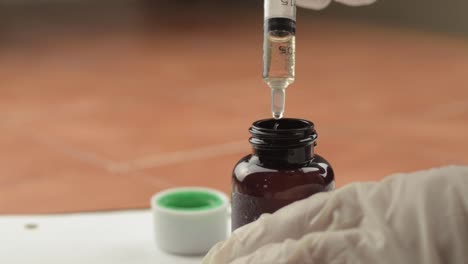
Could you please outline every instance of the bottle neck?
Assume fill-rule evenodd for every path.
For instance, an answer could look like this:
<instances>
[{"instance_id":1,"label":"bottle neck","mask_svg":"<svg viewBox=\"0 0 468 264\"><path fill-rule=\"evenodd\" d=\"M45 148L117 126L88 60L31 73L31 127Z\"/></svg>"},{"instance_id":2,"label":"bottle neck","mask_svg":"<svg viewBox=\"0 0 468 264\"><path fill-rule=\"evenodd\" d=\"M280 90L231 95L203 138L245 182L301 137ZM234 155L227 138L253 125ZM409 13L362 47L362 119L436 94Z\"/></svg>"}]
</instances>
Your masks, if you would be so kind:
<instances>
[{"instance_id":1,"label":"bottle neck","mask_svg":"<svg viewBox=\"0 0 468 264\"><path fill-rule=\"evenodd\" d=\"M313 156L313 150L316 143L317 135L313 123L309 121L301 119L284 118L278 120L272 119L268 119L256 121L249 130L252 136L249 140L253 147L253 154L257 156L262 164L268 167L275 168L284 168L296 166L303 164L311 160Z\"/></svg>"},{"instance_id":2,"label":"bottle neck","mask_svg":"<svg viewBox=\"0 0 468 264\"><path fill-rule=\"evenodd\" d=\"M264 149L253 147L253 154L257 156L262 164L264 164L270 167L293 167L302 165L310 161L313 157L314 153L314 149L313 145L307 145L309 146L304 146L293 148Z\"/></svg>"}]
</instances>

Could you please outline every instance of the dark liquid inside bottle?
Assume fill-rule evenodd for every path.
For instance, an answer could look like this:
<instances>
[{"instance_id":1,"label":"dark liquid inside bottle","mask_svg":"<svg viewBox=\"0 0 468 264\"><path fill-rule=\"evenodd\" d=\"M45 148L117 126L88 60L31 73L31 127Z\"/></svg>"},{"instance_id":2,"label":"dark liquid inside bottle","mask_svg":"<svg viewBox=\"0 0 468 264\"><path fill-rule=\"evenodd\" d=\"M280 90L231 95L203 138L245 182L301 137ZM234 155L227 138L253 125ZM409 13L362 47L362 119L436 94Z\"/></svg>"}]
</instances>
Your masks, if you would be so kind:
<instances>
[{"instance_id":1,"label":"dark liquid inside bottle","mask_svg":"<svg viewBox=\"0 0 468 264\"><path fill-rule=\"evenodd\" d=\"M289 204L308 197L316 193L334 189L334 173L329 163L322 157L313 153L317 136L313 123L305 120L295 119L268 119L255 122L250 130L252 137L250 141L253 147L253 153L241 159L234 169L232 184L232 230L254 221L263 213L272 213Z\"/></svg>"}]
</instances>

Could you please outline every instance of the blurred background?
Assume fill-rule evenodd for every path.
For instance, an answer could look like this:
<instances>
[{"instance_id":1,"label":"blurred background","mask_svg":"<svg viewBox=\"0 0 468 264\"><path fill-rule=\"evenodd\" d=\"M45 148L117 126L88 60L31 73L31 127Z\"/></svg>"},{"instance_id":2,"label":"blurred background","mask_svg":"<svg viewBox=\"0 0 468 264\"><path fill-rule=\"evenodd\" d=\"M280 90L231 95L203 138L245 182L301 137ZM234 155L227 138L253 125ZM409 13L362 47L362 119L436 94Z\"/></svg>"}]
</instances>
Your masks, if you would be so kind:
<instances>
[{"instance_id":1,"label":"blurred background","mask_svg":"<svg viewBox=\"0 0 468 264\"><path fill-rule=\"evenodd\" d=\"M230 192L231 169L240 158L250 152L248 128L253 121L269 117L269 90L261 79L263 8L263 1L177 0L132 1L128 0L102 1L78 0L0 0L0 214L52 213L138 208L149 207L149 196L162 189L185 185L203 185ZM305 118L315 122L319 135L317 152L325 156L335 167L338 187L357 181L378 180L389 174L452 164L468 164L468 18L468 2L463 0L438 1L434 0L382 0L371 6L356 8L335 4L323 11L299 10L297 20L297 48L296 81L288 90L285 116Z\"/></svg>"}]
</instances>

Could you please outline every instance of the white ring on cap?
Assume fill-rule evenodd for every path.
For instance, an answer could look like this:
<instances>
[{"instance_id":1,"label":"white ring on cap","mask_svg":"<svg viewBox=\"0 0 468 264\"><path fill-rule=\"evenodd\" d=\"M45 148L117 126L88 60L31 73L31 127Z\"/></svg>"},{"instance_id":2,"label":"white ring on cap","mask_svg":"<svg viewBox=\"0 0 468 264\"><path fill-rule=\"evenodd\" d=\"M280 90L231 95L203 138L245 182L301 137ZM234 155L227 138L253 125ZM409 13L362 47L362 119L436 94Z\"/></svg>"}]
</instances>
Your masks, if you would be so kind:
<instances>
[{"instance_id":1,"label":"white ring on cap","mask_svg":"<svg viewBox=\"0 0 468 264\"><path fill-rule=\"evenodd\" d=\"M163 250L170 253L185 255L201 255L207 253L214 244L227 238L228 234L227 226L229 201L227 196L222 192L210 188L200 187L180 187L165 190L155 194L151 199L151 205L154 223L154 233L156 244ZM200 208L194 207L173 206L165 204L161 204L161 201L170 201L170 198L182 194L176 201L181 201L184 193L197 193L205 195L208 197L216 197L215 202L207 201L209 205ZM194 199L182 201L193 205ZM191 199L189 197L182 199Z\"/></svg>"}]
</instances>

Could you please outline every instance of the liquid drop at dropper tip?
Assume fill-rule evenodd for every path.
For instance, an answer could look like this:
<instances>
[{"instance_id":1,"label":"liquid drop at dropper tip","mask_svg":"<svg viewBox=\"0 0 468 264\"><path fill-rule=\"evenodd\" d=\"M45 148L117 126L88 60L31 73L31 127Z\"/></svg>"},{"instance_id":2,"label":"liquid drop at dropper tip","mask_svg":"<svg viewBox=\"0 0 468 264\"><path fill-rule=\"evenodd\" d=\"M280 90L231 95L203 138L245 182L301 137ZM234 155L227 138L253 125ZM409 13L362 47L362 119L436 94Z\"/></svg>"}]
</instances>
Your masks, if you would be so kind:
<instances>
[{"instance_id":1,"label":"liquid drop at dropper tip","mask_svg":"<svg viewBox=\"0 0 468 264\"><path fill-rule=\"evenodd\" d=\"M273 112L273 118L279 120L277 119L281 119L283 116L283 112Z\"/></svg>"}]
</instances>

